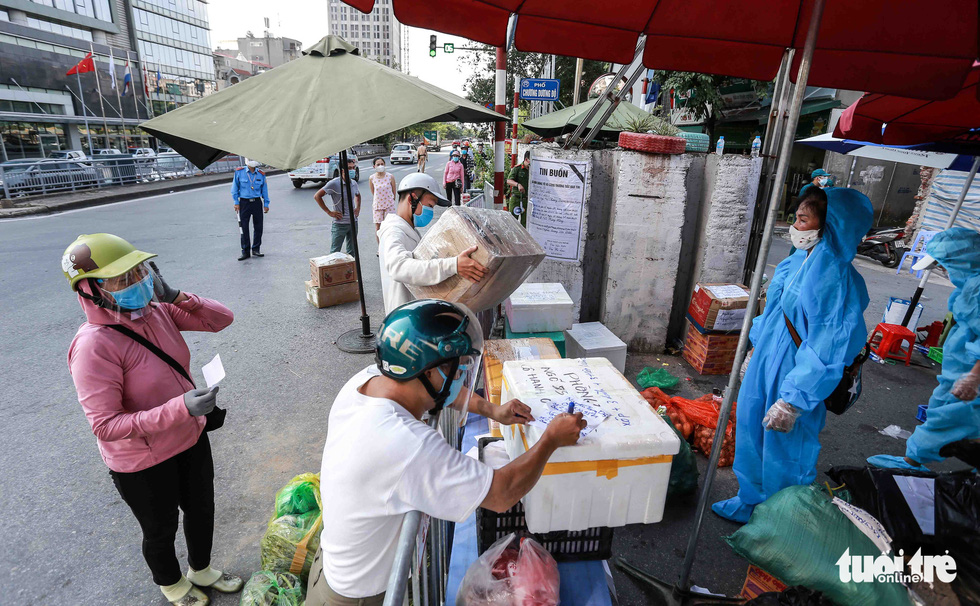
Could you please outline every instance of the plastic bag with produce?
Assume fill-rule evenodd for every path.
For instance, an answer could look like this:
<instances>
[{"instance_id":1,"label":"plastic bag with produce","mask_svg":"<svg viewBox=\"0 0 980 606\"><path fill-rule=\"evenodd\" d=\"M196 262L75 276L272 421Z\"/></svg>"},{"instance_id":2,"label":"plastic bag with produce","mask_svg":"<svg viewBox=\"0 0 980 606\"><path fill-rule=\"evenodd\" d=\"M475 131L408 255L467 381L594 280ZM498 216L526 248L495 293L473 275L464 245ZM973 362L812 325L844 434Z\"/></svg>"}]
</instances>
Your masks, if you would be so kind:
<instances>
[{"instance_id":1,"label":"plastic bag with produce","mask_svg":"<svg viewBox=\"0 0 980 606\"><path fill-rule=\"evenodd\" d=\"M268 571L259 571L252 575L242 591L240 606L303 606L303 586L297 577L289 573L275 573Z\"/></svg>"},{"instance_id":2,"label":"plastic bag with produce","mask_svg":"<svg viewBox=\"0 0 980 606\"><path fill-rule=\"evenodd\" d=\"M457 592L456 606L557 606L559 602L559 575L556 561L540 544L530 538L519 538L512 533L498 540L470 566Z\"/></svg>"}]
</instances>

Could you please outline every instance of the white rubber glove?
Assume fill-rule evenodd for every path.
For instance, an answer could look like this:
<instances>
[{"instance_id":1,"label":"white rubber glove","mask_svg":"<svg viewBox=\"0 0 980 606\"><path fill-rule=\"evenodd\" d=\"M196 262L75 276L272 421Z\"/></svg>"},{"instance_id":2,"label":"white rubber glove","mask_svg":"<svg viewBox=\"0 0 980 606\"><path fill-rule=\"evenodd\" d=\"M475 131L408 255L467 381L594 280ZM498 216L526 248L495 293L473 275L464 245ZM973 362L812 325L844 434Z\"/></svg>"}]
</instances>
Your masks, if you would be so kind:
<instances>
[{"instance_id":1,"label":"white rubber glove","mask_svg":"<svg viewBox=\"0 0 980 606\"><path fill-rule=\"evenodd\" d=\"M748 367L750 361L754 352L754 348L747 353L739 372L739 376L740 382L744 381L744 377Z\"/></svg>"},{"instance_id":2,"label":"white rubber glove","mask_svg":"<svg viewBox=\"0 0 980 606\"><path fill-rule=\"evenodd\" d=\"M951 394L962 401L967 402L977 399L980 388L980 375L973 372L967 372L960 377L954 384L951 390Z\"/></svg>"},{"instance_id":3,"label":"white rubber glove","mask_svg":"<svg viewBox=\"0 0 980 606\"><path fill-rule=\"evenodd\" d=\"M790 432L795 425L796 419L800 416L801 411L795 407L780 398L767 412L763 420L763 425L766 430L771 430L784 433Z\"/></svg>"}]
</instances>

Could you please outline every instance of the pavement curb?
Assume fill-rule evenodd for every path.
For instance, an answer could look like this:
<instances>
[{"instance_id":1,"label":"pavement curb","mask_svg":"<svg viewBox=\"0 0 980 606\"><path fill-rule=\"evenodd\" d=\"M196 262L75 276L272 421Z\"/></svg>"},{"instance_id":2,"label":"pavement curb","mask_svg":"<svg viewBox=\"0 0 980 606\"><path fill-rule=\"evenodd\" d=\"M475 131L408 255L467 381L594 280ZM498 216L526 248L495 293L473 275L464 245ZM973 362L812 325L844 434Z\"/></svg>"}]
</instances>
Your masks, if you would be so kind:
<instances>
[{"instance_id":1,"label":"pavement curb","mask_svg":"<svg viewBox=\"0 0 980 606\"><path fill-rule=\"evenodd\" d=\"M187 179L126 186L121 186L112 190L102 190L105 194L72 199L63 199L78 196L80 194L69 194L48 197L31 206L0 209L0 222L4 219L54 213L109 204L175 192L186 191L231 182L234 172L228 172L215 175L206 175ZM271 176L286 173L281 170L272 170L265 173Z\"/></svg>"}]
</instances>

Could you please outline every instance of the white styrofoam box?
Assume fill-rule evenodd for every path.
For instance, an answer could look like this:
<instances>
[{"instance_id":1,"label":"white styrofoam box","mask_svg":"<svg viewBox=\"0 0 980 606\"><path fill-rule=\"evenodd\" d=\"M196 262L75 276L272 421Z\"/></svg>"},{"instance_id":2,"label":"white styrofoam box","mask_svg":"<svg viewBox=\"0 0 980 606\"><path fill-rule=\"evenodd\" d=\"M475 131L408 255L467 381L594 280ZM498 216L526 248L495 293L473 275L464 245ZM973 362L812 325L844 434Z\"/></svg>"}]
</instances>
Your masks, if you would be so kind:
<instances>
[{"instance_id":1,"label":"white styrofoam box","mask_svg":"<svg viewBox=\"0 0 980 606\"><path fill-rule=\"evenodd\" d=\"M557 332L571 328L573 321L573 301L560 283L523 283L505 302L505 311L512 332L523 333Z\"/></svg>"},{"instance_id":2,"label":"white styrofoam box","mask_svg":"<svg viewBox=\"0 0 980 606\"><path fill-rule=\"evenodd\" d=\"M610 415L590 434L581 438L576 445L559 448L550 458L538 483L523 499L529 532L539 533L557 530L577 531L595 527L615 527L635 523L656 523L662 519L672 460L681 447L677 435L617 369L605 358L529 360L504 362L502 398L519 398L533 407L537 401L572 399L601 409ZM514 425L501 428L508 455L512 461L534 446L545 430L532 426Z\"/></svg>"},{"instance_id":3,"label":"white styrofoam box","mask_svg":"<svg viewBox=\"0 0 980 606\"><path fill-rule=\"evenodd\" d=\"M571 328L565 331L567 358L579 358L602 357L608 359L621 373L625 371L627 345L600 322L591 322L587 323L573 323Z\"/></svg>"},{"instance_id":4,"label":"white styrofoam box","mask_svg":"<svg viewBox=\"0 0 980 606\"><path fill-rule=\"evenodd\" d=\"M882 322L885 323L901 325L907 312L911 301L895 297L890 297L882 317ZM917 303L907 328L915 333L921 315L924 309L921 303Z\"/></svg>"}]
</instances>

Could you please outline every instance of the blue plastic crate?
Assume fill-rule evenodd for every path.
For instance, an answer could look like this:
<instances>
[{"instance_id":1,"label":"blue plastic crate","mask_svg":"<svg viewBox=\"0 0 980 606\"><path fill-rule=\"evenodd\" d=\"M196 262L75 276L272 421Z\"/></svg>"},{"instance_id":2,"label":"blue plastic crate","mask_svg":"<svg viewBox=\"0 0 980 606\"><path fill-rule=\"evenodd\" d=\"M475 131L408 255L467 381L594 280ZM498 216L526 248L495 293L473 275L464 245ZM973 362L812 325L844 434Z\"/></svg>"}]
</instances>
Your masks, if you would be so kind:
<instances>
[{"instance_id":1,"label":"blue plastic crate","mask_svg":"<svg viewBox=\"0 0 980 606\"><path fill-rule=\"evenodd\" d=\"M927 418L927 412L928 404L922 404L918 406L916 418L919 422L926 422Z\"/></svg>"}]
</instances>

